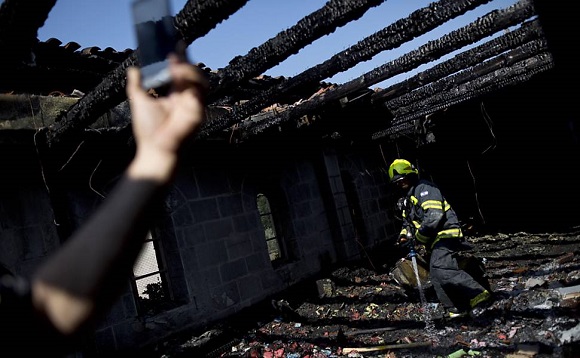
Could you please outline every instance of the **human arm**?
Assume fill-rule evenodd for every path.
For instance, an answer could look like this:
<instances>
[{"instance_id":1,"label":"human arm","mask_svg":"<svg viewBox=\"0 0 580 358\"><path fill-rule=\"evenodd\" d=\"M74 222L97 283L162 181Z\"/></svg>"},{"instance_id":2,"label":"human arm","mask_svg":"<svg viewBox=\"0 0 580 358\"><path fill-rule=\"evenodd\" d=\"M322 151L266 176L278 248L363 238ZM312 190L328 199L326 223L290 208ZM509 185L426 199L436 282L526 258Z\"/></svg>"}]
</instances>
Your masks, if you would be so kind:
<instances>
[{"instance_id":1,"label":"human arm","mask_svg":"<svg viewBox=\"0 0 580 358\"><path fill-rule=\"evenodd\" d=\"M427 183L423 183L418 185L415 192L417 200L417 204L423 212L421 221L416 233L416 239L425 244L429 244L436 236L441 226L441 222L445 216L444 199L438 187Z\"/></svg>"},{"instance_id":2,"label":"human arm","mask_svg":"<svg viewBox=\"0 0 580 358\"><path fill-rule=\"evenodd\" d=\"M166 97L153 98L141 88L139 71L133 67L128 70L127 93L131 107L133 132L137 147L135 155L117 186L93 216L63 246L58 252L47 260L32 277L31 292L33 305L57 330L65 335L75 334L89 323L96 314L108 309L126 283L134 263L142 247L147 230L148 217L155 206L163 197L166 188L174 175L182 148L186 142L200 126L205 116L203 97L207 89L207 82L195 67L171 57L170 68L173 81L172 90Z\"/></svg>"}]
</instances>

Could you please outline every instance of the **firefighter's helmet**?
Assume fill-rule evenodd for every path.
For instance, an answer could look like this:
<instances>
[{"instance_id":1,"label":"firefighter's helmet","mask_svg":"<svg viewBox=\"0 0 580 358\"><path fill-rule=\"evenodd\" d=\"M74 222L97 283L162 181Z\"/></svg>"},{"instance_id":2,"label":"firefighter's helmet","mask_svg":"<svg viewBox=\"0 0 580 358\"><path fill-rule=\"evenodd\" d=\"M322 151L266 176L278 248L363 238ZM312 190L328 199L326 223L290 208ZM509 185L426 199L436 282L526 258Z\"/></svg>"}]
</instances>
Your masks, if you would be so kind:
<instances>
[{"instance_id":1,"label":"firefighter's helmet","mask_svg":"<svg viewBox=\"0 0 580 358\"><path fill-rule=\"evenodd\" d=\"M389 177L391 182L396 182L412 174L417 175L418 171L410 162L404 159L395 159L389 167L388 171Z\"/></svg>"}]
</instances>

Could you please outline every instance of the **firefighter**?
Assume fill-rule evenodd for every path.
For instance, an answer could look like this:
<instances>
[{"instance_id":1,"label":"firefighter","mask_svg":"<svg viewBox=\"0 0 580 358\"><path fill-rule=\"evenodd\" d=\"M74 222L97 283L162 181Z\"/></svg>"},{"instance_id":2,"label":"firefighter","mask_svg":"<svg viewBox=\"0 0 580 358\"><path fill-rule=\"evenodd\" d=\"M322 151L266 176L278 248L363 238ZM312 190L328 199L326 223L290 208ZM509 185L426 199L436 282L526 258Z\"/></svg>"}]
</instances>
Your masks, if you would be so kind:
<instances>
[{"instance_id":1,"label":"firefighter","mask_svg":"<svg viewBox=\"0 0 580 358\"><path fill-rule=\"evenodd\" d=\"M429 255L429 266L431 281L437 296L450 318L462 317L468 314L472 309L483 306L491 301L491 292L460 267L458 261L458 252L464 249L463 240L463 235L458 217L435 184L423 179L419 179L418 170L406 159L395 159L389 167L388 172L391 183L395 184L403 193L406 199L403 211L403 222L402 229L399 235L399 243L404 244L407 240L407 234L409 230L415 239L425 246Z\"/></svg>"}]
</instances>

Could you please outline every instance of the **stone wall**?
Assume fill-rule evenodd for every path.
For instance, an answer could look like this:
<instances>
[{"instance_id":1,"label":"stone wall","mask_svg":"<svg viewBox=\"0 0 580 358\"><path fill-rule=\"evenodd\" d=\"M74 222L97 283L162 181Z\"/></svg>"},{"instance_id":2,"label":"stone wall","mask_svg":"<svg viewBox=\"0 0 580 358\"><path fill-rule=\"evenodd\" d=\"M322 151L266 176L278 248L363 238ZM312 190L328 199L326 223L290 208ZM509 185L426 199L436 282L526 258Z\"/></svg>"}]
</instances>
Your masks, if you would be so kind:
<instances>
[{"instance_id":1,"label":"stone wall","mask_svg":"<svg viewBox=\"0 0 580 358\"><path fill-rule=\"evenodd\" d=\"M175 306L164 312L151 316L142 316L130 301L131 289L117 304L97 332L98 350L122 350L150 344L164 337L218 320L267 299L301 281L314 276L335 263L362 258L367 250L387 239L388 216L383 215L387 207L379 204L381 195L385 195L385 181L372 179L355 182L361 192L361 222L371 234L357 239L344 188L341 158L333 151L310 151L306 153L295 152L292 158L279 153L257 156L253 151L218 149L198 149L199 153L212 152L209 156L195 155L180 172L165 202L165 207L155 224L155 234L163 239L164 254ZM258 193L265 193L271 200L272 205L278 207L278 230L284 258L271 262L256 200Z\"/></svg>"}]
</instances>

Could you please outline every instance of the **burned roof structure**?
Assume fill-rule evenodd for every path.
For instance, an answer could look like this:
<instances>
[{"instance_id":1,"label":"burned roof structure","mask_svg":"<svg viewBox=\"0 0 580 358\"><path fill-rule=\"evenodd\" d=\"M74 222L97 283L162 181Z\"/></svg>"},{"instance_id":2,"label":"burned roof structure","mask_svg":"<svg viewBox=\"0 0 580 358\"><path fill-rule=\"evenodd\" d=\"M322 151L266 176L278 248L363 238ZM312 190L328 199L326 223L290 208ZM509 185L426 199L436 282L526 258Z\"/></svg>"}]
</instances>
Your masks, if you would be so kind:
<instances>
[{"instance_id":1,"label":"burned roof structure","mask_svg":"<svg viewBox=\"0 0 580 358\"><path fill-rule=\"evenodd\" d=\"M365 104L386 110L380 123L341 123L341 127L369 128L361 137L368 141L391 140L414 131L416 122L455 105L469 101L506 87L524 83L540 73L554 70L554 63L561 61L564 68L569 50L558 39L557 17L565 15L563 10L529 0L518 2L508 8L495 10L467 25L429 42L344 84L333 86L320 82L371 58L381 52L391 50L489 1L485 0L441 0L414 12L331 57L327 60L292 77L276 79L257 78L307 45L351 21L356 21L369 9L382 3L378 0L359 1L331 0L326 5L247 53L232 59L226 67L215 71L207 69L211 85L209 105L231 106L231 111L211 119L199 136L200 140L214 138L236 126L237 142L247 141L282 128L285 133L297 130L304 116L315 117L331 105L347 106L364 98ZM37 29L43 25L55 1L46 2L42 7L28 1L5 0L1 8L0 42L6 62L2 69L1 92L47 95L55 91L69 94L75 89L84 93L83 97L58 118L55 124L46 129L47 142L52 145L73 134L81 132L95 122L104 112L125 100L125 70L128 66L138 64L135 51L129 49L119 52L111 48L81 48L77 43L62 44L57 38L41 43L36 37ZM175 25L187 45L205 35L244 5L246 1L189 1L175 17ZM501 32L499 36L456 55L388 88L371 91L369 87L394 76L414 69ZM320 120L316 127L321 136L331 135L335 130L333 120ZM284 110L271 111L256 117L262 110L276 103L284 105ZM545 23L557 28L545 30ZM538 11L546 12L538 18Z\"/></svg>"}]
</instances>

